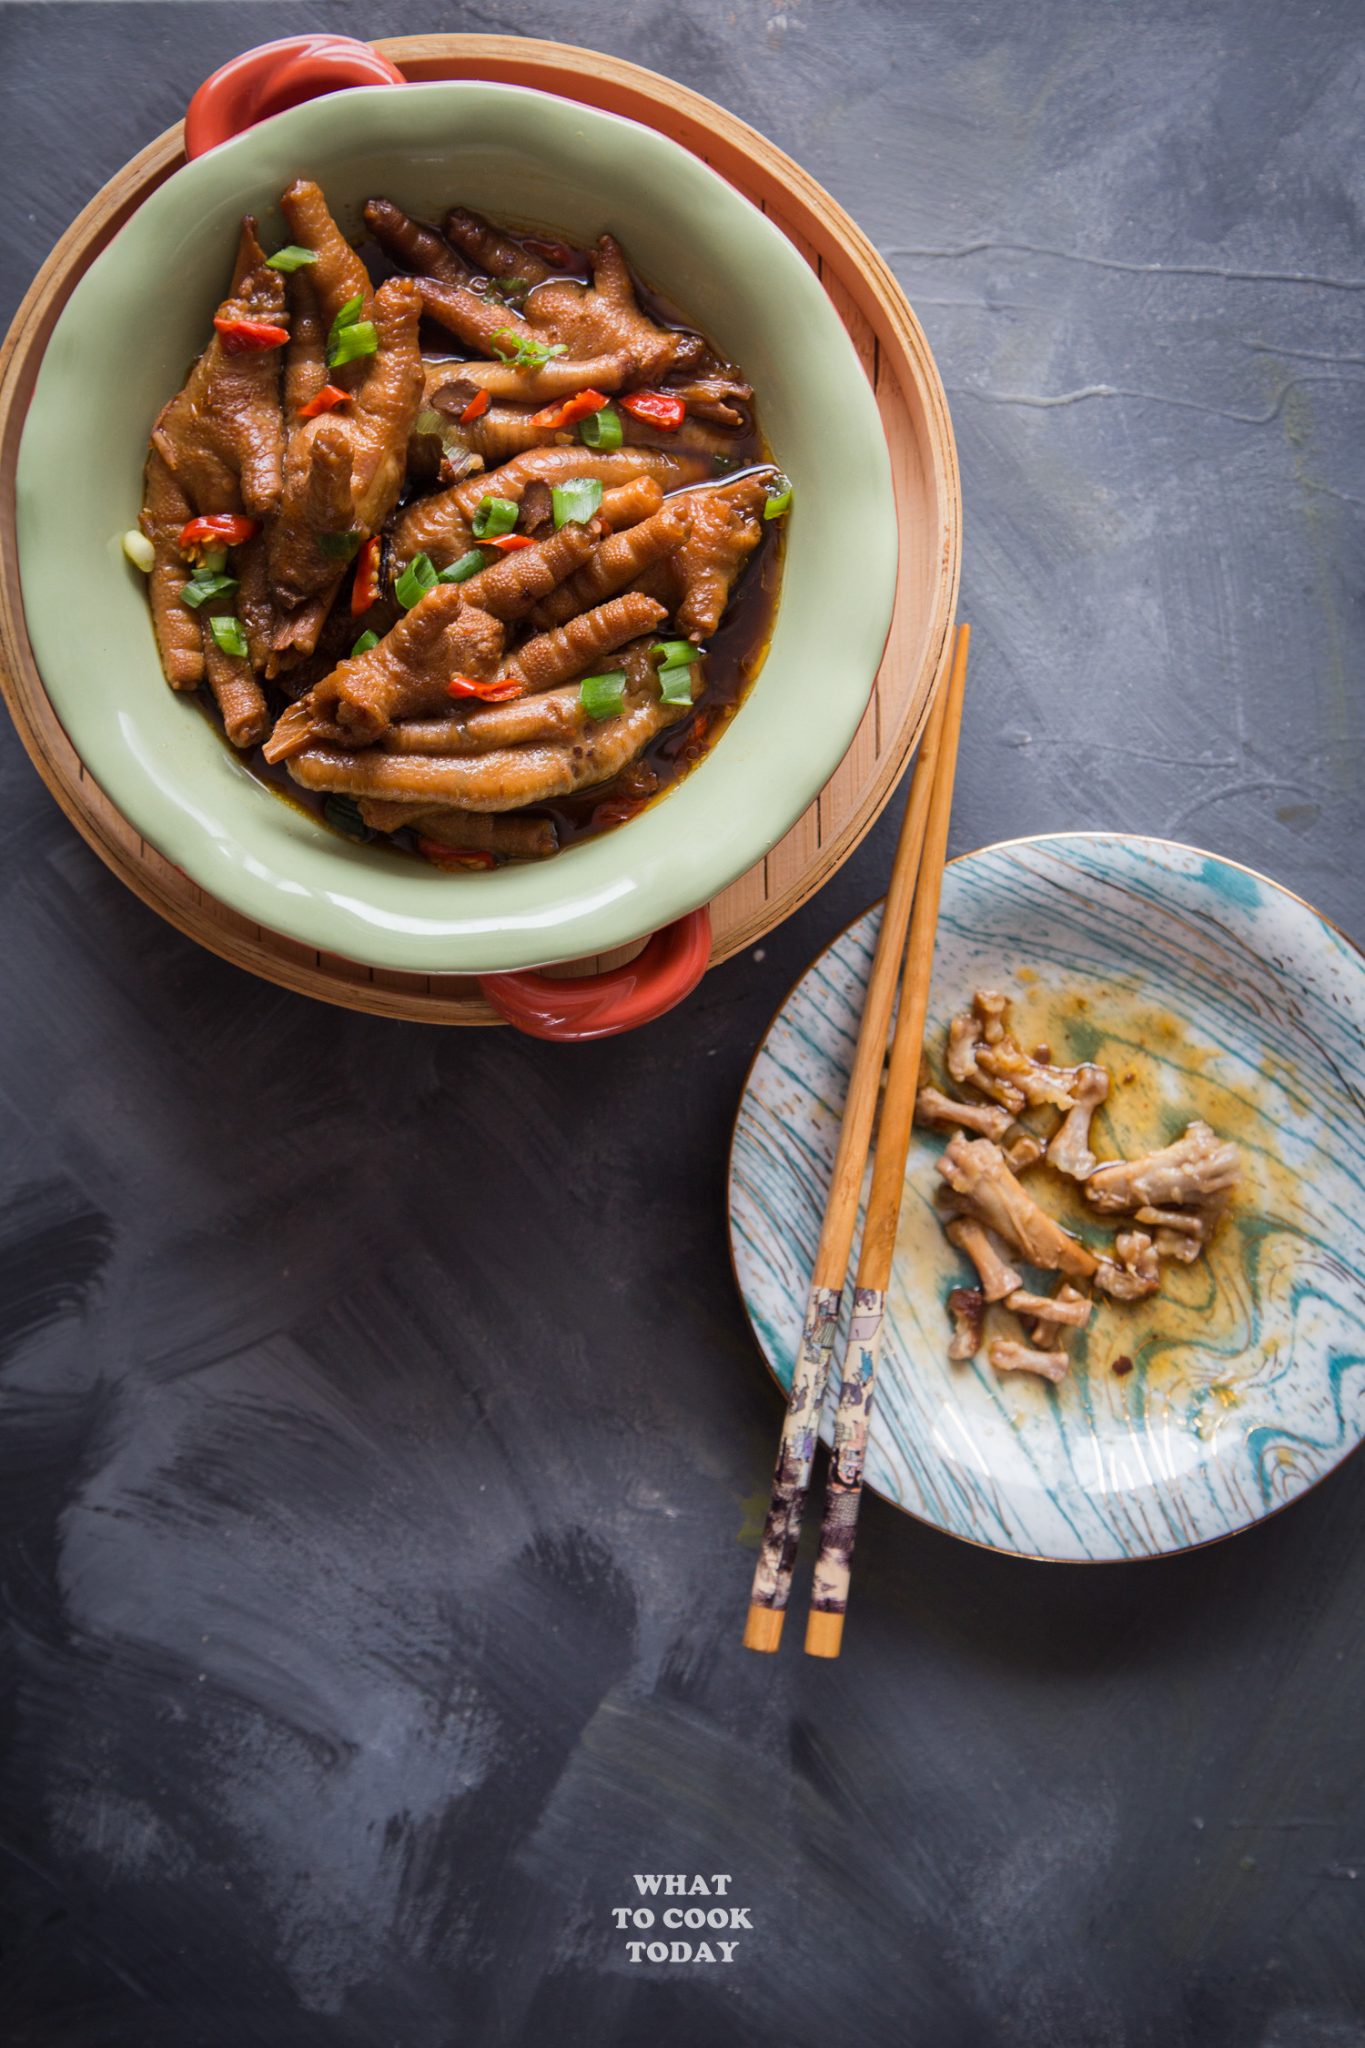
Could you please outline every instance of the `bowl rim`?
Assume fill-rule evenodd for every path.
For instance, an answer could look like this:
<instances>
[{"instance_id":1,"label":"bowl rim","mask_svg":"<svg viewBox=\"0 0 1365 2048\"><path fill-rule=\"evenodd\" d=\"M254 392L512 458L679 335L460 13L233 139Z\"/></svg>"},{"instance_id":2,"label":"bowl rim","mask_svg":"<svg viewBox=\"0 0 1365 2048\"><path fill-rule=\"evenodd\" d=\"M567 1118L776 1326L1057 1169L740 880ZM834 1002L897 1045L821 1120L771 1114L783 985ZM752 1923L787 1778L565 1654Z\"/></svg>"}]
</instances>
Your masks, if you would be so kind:
<instances>
[{"instance_id":1,"label":"bowl rim","mask_svg":"<svg viewBox=\"0 0 1365 2048\"><path fill-rule=\"evenodd\" d=\"M1014 1561L1066 1567L1108 1567L1159 1563L1214 1546L1277 1518L1339 1472L1365 1445L1365 1432L1300 1490L1231 1528L1178 1547L1121 1554L1060 1556L1014 1548L953 1529L884 1490L867 1477L864 1485L890 1508L946 1539ZM735 1252L735 1164L740 1124L755 1070L776 1025L817 962L828 956L860 923L885 903L885 895L873 899L840 925L799 970L772 1009L747 1063L737 1095L726 1151L725 1178L725 1236L731 1279L755 1353L784 1402L789 1395L770 1359L752 1315ZM1014 849L1079 842L1156 847L1188 854L1245 875L1286 898L1365 962L1365 942L1359 941L1303 895L1253 866L1187 841L1122 829L1079 829L1016 835L962 851L944 864L948 868Z\"/></svg>"},{"instance_id":2,"label":"bowl rim","mask_svg":"<svg viewBox=\"0 0 1365 2048\"><path fill-rule=\"evenodd\" d=\"M493 972L604 953L633 942L717 894L761 859L810 804L841 761L862 717L892 622L899 551L890 463L876 403L851 341L813 271L779 228L697 156L648 124L528 86L469 79L434 79L400 86L352 89L284 111L175 172L137 207L73 287L46 342L20 445L16 487L20 577L40 679L78 755L115 806L155 849L214 899L273 933L371 967L432 974ZM724 847L689 845L687 861L666 862L673 810L727 752L720 747L658 805L621 830L565 853L536 872L560 879L539 889L560 899L548 913L541 901L526 915L501 916L490 890L514 870L494 876L441 876L443 915L436 915L416 862L403 887L423 914L392 917L361 901L354 858L375 859L317 827L327 855L328 887L300 888L292 874L262 893L255 846L203 830L199 820L171 819L148 805L145 776L88 729L39 644L49 637L30 604L32 543L25 544L26 502L43 451L45 412L53 403L52 346L128 237L200 184L212 189L231 171L234 185L259 141L299 131L299 151L355 114L363 92L382 132L385 109L410 104L413 91L433 102L480 99L491 108L553 107L573 123L620 135L687 178L748 229L819 313L828 342L854 371L862 424L887 518L879 545L859 545L865 601L840 633L850 670L866 676L866 687L834 699L818 762L808 747L805 776L790 780L781 804L767 803L760 828L731 834ZM642 826L660 816L671 821L652 830L647 872L627 874L584 906L586 853L604 846L644 854ZM160 713L200 715L195 705L170 703ZM402 155L381 131L376 147Z\"/></svg>"}]
</instances>

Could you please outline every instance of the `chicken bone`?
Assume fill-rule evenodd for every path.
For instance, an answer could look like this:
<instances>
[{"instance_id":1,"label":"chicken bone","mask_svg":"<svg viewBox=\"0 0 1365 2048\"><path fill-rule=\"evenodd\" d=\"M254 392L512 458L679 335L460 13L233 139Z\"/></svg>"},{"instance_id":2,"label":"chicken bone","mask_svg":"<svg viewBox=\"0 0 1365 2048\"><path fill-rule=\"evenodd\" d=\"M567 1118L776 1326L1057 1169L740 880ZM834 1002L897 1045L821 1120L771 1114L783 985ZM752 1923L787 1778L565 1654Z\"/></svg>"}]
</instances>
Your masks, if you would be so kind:
<instances>
[{"instance_id":1,"label":"chicken bone","mask_svg":"<svg viewBox=\"0 0 1365 2048\"><path fill-rule=\"evenodd\" d=\"M960 1126L997 1141L1007 1132L1013 1120L1009 1111L1002 1106L990 1104L976 1104L954 1100L933 1086L923 1086L919 1091L916 1102L916 1120L933 1128L942 1129Z\"/></svg>"},{"instance_id":2,"label":"chicken bone","mask_svg":"<svg viewBox=\"0 0 1365 2048\"><path fill-rule=\"evenodd\" d=\"M986 1299L981 1287L953 1287L947 1298L947 1309L953 1320L954 1328L947 1355L951 1361L960 1362L970 1359L979 1351L983 1335Z\"/></svg>"},{"instance_id":3,"label":"chicken bone","mask_svg":"<svg viewBox=\"0 0 1365 2048\"><path fill-rule=\"evenodd\" d=\"M1232 1142L1218 1139L1210 1127L1201 1120L1193 1120L1176 1143L1135 1159L1110 1161L1099 1165L1085 1182L1086 1199L1101 1213L1115 1213L1147 1207L1160 1208L1202 1203L1228 1192L1238 1181L1241 1165L1239 1150Z\"/></svg>"},{"instance_id":4,"label":"chicken bone","mask_svg":"<svg viewBox=\"0 0 1365 2048\"><path fill-rule=\"evenodd\" d=\"M1160 1284L1160 1262L1153 1239L1145 1231L1118 1232L1113 1258L1101 1258L1094 1276L1094 1285L1114 1300L1129 1302L1144 1298L1158 1292Z\"/></svg>"},{"instance_id":5,"label":"chicken bone","mask_svg":"<svg viewBox=\"0 0 1365 2048\"><path fill-rule=\"evenodd\" d=\"M991 1342L988 1353L991 1364L999 1373L1024 1372L1058 1383L1068 1375L1070 1361L1065 1351L1034 1348L1011 1340L996 1339Z\"/></svg>"},{"instance_id":6,"label":"chicken bone","mask_svg":"<svg viewBox=\"0 0 1365 2048\"><path fill-rule=\"evenodd\" d=\"M1021 1277L1004 1257L997 1244L979 1220L972 1215L958 1213L945 1224L945 1232L950 1242L976 1265L984 1300L989 1301L1002 1300L1022 1284Z\"/></svg>"},{"instance_id":7,"label":"chicken bone","mask_svg":"<svg viewBox=\"0 0 1365 2048\"><path fill-rule=\"evenodd\" d=\"M1072 1105L1048 1144L1048 1160L1055 1170L1078 1181L1084 1181L1095 1169L1098 1162L1090 1146L1091 1124L1095 1112L1108 1096L1111 1077L1103 1067L1086 1063L1076 1070Z\"/></svg>"},{"instance_id":8,"label":"chicken bone","mask_svg":"<svg viewBox=\"0 0 1365 2048\"><path fill-rule=\"evenodd\" d=\"M962 1132L956 1132L938 1162L938 1171L975 1217L1021 1253L1033 1265L1064 1272L1071 1278L1089 1278L1098 1264L1093 1254L1042 1210L1012 1174L999 1147L987 1139L967 1140Z\"/></svg>"}]
</instances>

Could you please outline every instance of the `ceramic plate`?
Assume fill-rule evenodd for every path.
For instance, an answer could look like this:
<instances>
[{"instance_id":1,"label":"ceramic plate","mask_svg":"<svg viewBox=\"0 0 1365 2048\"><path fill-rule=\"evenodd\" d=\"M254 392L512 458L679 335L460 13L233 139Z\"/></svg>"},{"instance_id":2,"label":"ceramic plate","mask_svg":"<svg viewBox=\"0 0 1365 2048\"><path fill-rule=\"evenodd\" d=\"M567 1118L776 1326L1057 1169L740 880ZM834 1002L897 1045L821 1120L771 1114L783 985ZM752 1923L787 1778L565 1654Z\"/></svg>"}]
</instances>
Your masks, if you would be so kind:
<instances>
[{"instance_id":1,"label":"ceramic plate","mask_svg":"<svg viewBox=\"0 0 1365 2048\"><path fill-rule=\"evenodd\" d=\"M1365 957L1306 905L1264 878L1193 849L1140 838L1083 834L1012 843L973 853L946 870L927 1047L939 1068L948 1017L980 985L1011 993L1021 1043L1049 1043L1057 1061L1098 1060L1115 1078L1093 1148L1106 1159L1168 1143L1196 1115L1243 1148L1244 1185L1203 1262L1166 1267L1162 1295L1144 1304L1098 1306L1062 1385L947 1359L947 1291L971 1279L930 1210L942 1138L917 1132L910 1158L869 1453L868 1483L899 1506L950 1534L1002 1551L1048 1560L1099 1561L1150 1557L1221 1539L1300 1496L1361 1441L1365 1410ZM777 1379L787 1388L880 909L874 907L814 962L772 1023L745 1084L730 1164L730 1229L737 1276L756 1337ZM1110 1234L1077 1211L1068 1217L1096 1241ZM994 1309L1002 1333L1019 1334L1016 1318ZM1057 1208L1058 1182L1047 1176L1047 1206Z\"/></svg>"},{"instance_id":2,"label":"ceramic plate","mask_svg":"<svg viewBox=\"0 0 1365 2048\"><path fill-rule=\"evenodd\" d=\"M850 339L813 271L773 223L697 158L648 128L537 92L470 81L340 91L272 118L175 173L148 198L77 285L49 341L22 438L17 483L18 541L26 621L44 684L82 762L144 838L211 895L272 932L371 966L421 972L498 971L609 952L712 898L761 858L807 808L846 752L867 702L892 614L897 562L896 506L877 404ZM357 226L364 198L381 191L425 218L454 202L548 225L582 242L610 222L646 280L660 282L754 381L769 442L797 484L778 619L766 663L720 745L665 799L620 830L571 848L555 860L460 876L345 841L299 809L278 801L220 741L195 704L172 696L160 674L142 580L121 555L120 536L136 519L147 432L202 342L226 277L242 211L258 212L267 242L287 239L275 201L291 177L318 177L345 228ZM830 588L857 590L853 607L829 605ZM838 393L838 432L831 432L830 393Z\"/></svg>"}]
</instances>

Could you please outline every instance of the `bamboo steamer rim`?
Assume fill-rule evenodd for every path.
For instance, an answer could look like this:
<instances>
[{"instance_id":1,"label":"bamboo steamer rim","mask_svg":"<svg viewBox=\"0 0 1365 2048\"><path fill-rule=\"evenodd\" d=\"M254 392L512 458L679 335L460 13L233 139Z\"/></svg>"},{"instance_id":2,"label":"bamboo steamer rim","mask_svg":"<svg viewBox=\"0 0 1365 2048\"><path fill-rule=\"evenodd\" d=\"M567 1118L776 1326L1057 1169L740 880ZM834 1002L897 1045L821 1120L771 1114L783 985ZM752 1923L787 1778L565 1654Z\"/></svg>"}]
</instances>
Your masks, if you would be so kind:
<instances>
[{"instance_id":1,"label":"bamboo steamer rim","mask_svg":"<svg viewBox=\"0 0 1365 2048\"><path fill-rule=\"evenodd\" d=\"M438 35L389 38L374 44L414 81L470 76L552 92L652 126L703 159L772 218L816 270L854 340L877 397L893 458L903 556L891 633L868 710L847 755L819 797L783 841L712 904L714 965L755 943L808 900L856 849L882 811L909 761L949 661L961 560L961 490L947 398L924 333L887 264L843 210L799 165L747 124L692 90L625 60L567 45L519 37ZM253 923L199 890L124 819L82 765L54 712L36 668L24 620L15 542L15 471L23 421L46 343L74 285L127 218L185 159L180 122L134 156L85 207L39 269L0 351L0 687L26 750L67 817L114 873L181 932L235 964L300 993L373 1014L447 1024L500 1023L470 976L424 976L373 969L304 947ZM568 973L608 967L640 948L557 970Z\"/></svg>"}]
</instances>

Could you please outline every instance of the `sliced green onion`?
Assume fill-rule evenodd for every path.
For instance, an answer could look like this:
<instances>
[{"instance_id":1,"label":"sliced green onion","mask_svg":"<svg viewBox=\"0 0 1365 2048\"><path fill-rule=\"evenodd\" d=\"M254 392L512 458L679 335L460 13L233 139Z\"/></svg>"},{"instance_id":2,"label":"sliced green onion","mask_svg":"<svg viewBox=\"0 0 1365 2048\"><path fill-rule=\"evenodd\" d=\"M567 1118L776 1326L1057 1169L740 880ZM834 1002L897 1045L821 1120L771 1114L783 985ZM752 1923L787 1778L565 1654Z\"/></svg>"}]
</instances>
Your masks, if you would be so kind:
<instances>
[{"instance_id":1,"label":"sliced green onion","mask_svg":"<svg viewBox=\"0 0 1365 2048\"><path fill-rule=\"evenodd\" d=\"M604 488L598 478L582 477L573 479L552 489L552 499L554 524L557 529L568 523L587 523L594 517L601 503Z\"/></svg>"},{"instance_id":2,"label":"sliced green onion","mask_svg":"<svg viewBox=\"0 0 1365 2048\"><path fill-rule=\"evenodd\" d=\"M579 437L585 446L602 451L613 451L621 447L623 440L623 425L619 414L610 406L605 406L597 411L584 417L579 423Z\"/></svg>"},{"instance_id":3,"label":"sliced green onion","mask_svg":"<svg viewBox=\"0 0 1365 2048\"><path fill-rule=\"evenodd\" d=\"M779 475L768 485L763 514L764 520L772 520L784 516L790 509L793 499L793 486L789 478L784 475Z\"/></svg>"},{"instance_id":4,"label":"sliced green onion","mask_svg":"<svg viewBox=\"0 0 1365 2048\"><path fill-rule=\"evenodd\" d=\"M331 324L328 337L329 344L337 338L341 331L357 322L364 305L364 293L358 293L348 300L340 307Z\"/></svg>"},{"instance_id":5,"label":"sliced green onion","mask_svg":"<svg viewBox=\"0 0 1365 2048\"><path fill-rule=\"evenodd\" d=\"M378 348L377 330L372 322L366 321L346 325L327 346L326 361L329 368L340 367L353 360L376 353Z\"/></svg>"},{"instance_id":6,"label":"sliced green onion","mask_svg":"<svg viewBox=\"0 0 1365 2048\"><path fill-rule=\"evenodd\" d=\"M201 572L195 574L188 583L181 588L180 595L181 601L195 610L209 599L222 595L238 587L238 579L224 574L206 574Z\"/></svg>"},{"instance_id":7,"label":"sliced green onion","mask_svg":"<svg viewBox=\"0 0 1365 2048\"><path fill-rule=\"evenodd\" d=\"M481 540L494 538L510 532L516 525L519 509L517 502L505 498L488 495L482 498L472 521L472 531L475 538Z\"/></svg>"},{"instance_id":8,"label":"sliced green onion","mask_svg":"<svg viewBox=\"0 0 1365 2048\"><path fill-rule=\"evenodd\" d=\"M690 640L674 639L654 643L650 650L651 656L656 658L658 667L664 669L680 666L689 667L699 658L700 650Z\"/></svg>"},{"instance_id":9,"label":"sliced green onion","mask_svg":"<svg viewBox=\"0 0 1365 2048\"><path fill-rule=\"evenodd\" d=\"M660 702L671 705L691 705L693 693L693 671L691 666L675 664L663 667L659 672Z\"/></svg>"},{"instance_id":10,"label":"sliced green onion","mask_svg":"<svg viewBox=\"0 0 1365 2048\"><path fill-rule=\"evenodd\" d=\"M220 650L231 656L244 659L248 657L248 646L242 626L234 615L210 617L209 624L213 639Z\"/></svg>"},{"instance_id":11,"label":"sliced green onion","mask_svg":"<svg viewBox=\"0 0 1365 2048\"><path fill-rule=\"evenodd\" d=\"M437 582L462 584L486 565L492 552L473 548L438 573Z\"/></svg>"},{"instance_id":12,"label":"sliced green onion","mask_svg":"<svg viewBox=\"0 0 1365 2048\"><path fill-rule=\"evenodd\" d=\"M292 273L318 260L317 252L301 245L285 245L267 260L267 266L284 273Z\"/></svg>"},{"instance_id":13,"label":"sliced green onion","mask_svg":"<svg viewBox=\"0 0 1365 2048\"><path fill-rule=\"evenodd\" d=\"M362 537L359 531L351 530L344 533L321 533L317 535L318 546L323 555L334 560L349 560L355 554Z\"/></svg>"},{"instance_id":14,"label":"sliced green onion","mask_svg":"<svg viewBox=\"0 0 1365 2048\"><path fill-rule=\"evenodd\" d=\"M203 552L199 564L199 572L216 574L226 571L229 550L224 546L209 548Z\"/></svg>"},{"instance_id":15,"label":"sliced green onion","mask_svg":"<svg viewBox=\"0 0 1365 2048\"><path fill-rule=\"evenodd\" d=\"M429 557L424 553L419 553L410 562L394 583L393 592L396 599L405 610L411 610L429 590L435 587L437 580L437 573Z\"/></svg>"},{"instance_id":16,"label":"sliced green onion","mask_svg":"<svg viewBox=\"0 0 1365 2048\"><path fill-rule=\"evenodd\" d=\"M424 408L417 414L413 430L414 434L418 436L441 435L448 424L447 420L432 408Z\"/></svg>"},{"instance_id":17,"label":"sliced green onion","mask_svg":"<svg viewBox=\"0 0 1365 2048\"><path fill-rule=\"evenodd\" d=\"M584 678L580 684L580 700L589 717L596 721L620 712L623 703L626 678L626 671L614 671Z\"/></svg>"},{"instance_id":18,"label":"sliced green onion","mask_svg":"<svg viewBox=\"0 0 1365 2048\"><path fill-rule=\"evenodd\" d=\"M368 651L379 644L379 636L373 630L366 630L357 639L351 649L349 658L354 658Z\"/></svg>"},{"instance_id":19,"label":"sliced green onion","mask_svg":"<svg viewBox=\"0 0 1365 2048\"><path fill-rule=\"evenodd\" d=\"M323 816L328 823L348 837L363 841L371 838L371 830L365 824L355 798L345 794L331 794L325 800L323 806Z\"/></svg>"},{"instance_id":20,"label":"sliced green onion","mask_svg":"<svg viewBox=\"0 0 1365 2048\"><path fill-rule=\"evenodd\" d=\"M137 528L126 530L122 537L122 548L129 561L144 574L149 574L155 566L155 549L150 539Z\"/></svg>"},{"instance_id":21,"label":"sliced green onion","mask_svg":"<svg viewBox=\"0 0 1365 2048\"><path fill-rule=\"evenodd\" d=\"M513 343L510 350L496 349L500 359L516 367L541 368L551 360L567 353L567 344L546 345L509 327L494 332L492 339L495 344L505 339Z\"/></svg>"}]
</instances>

